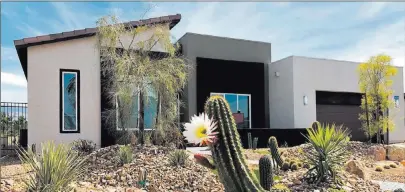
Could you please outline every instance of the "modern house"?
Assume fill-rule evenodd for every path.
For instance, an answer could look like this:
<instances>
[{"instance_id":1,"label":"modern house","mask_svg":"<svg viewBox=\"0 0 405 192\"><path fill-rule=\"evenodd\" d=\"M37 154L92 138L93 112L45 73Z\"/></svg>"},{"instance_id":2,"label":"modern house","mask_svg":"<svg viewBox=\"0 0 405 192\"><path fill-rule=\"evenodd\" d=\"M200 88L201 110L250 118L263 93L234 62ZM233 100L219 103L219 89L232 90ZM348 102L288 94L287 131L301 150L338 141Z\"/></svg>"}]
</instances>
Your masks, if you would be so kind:
<instances>
[{"instance_id":1,"label":"modern house","mask_svg":"<svg viewBox=\"0 0 405 192\"><path fill-rule=\"evenodd\" d=\"M291 56L275 62L271 61L271 43L251 41L187 33L178 40L182 47L182 52L195 66L191 74L183 97L187 105L182 111L181 121L186 121L194 114L202 112L205 100L211 95L223 95L229 102L242 137L246 141L245 133L251 132L252 136L258 136L261 143L265 144L269 135L275 135L292 140L314 121L343 123L352 130L352 138L356 140L364 140L365 136L360 130L360 124L358 117L361 94L359 92L356 70L358 63L342 61ZM96 45L96 28L85 29L22 39L14 41L21 64L28 82L28 101L30 108L28 112L30 118L28 124L28 145L40 143L49 140L60 142L70 142L79 138L93 140L98 146L104 146L112 143L111 138L106 130L108 126L101 116L106 107L106 97L103 93L102 76L100 72L100 55ZM404 110L404 100L400 99L398 105L390 114L394 116L396 131L389 133L389 142L405 141ZM181 19L181 15L171 15L165 17L153 18L141 21L134 21L126 23L135 27L147 23L167 23L169 28L173 28ZM403 95L403 69L399 67L398 73L394 78L394 96ZM151 37L152 31L145 31L137 41ZM150 129L152 120L145 119L145 127ZM161 46L157 45L153 51L164 52ZM153 109L149 117L153 119ZM154 96L150 95L153 101Z\"/></svg>"}]
</instances>

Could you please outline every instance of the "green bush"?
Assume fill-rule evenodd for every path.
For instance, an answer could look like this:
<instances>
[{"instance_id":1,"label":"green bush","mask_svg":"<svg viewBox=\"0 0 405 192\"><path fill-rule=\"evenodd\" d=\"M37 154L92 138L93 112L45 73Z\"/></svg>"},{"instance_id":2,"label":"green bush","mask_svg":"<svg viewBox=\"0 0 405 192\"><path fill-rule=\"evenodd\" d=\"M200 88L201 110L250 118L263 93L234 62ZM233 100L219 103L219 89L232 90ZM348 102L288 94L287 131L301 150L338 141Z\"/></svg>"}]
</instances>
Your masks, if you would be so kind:
<instances>
[{"instance_id":1,"label":"green bush","mask_svg":"<svg viewBox=\"0 0 405 192\"><path fill-rule=\"evenodd\" d=\"M375 171L380 172L384 171L383 170L383 168L379 166L377 166L375 170Z\"/></svg>"},{"instance_id":2,"label":"green bush","mask_svg":"<svg viewBox=\"0 0 405 192\"><path fill-rule=\"evenodd\" d=\"M384 165L385 170L386 169L390 169L391 168L390 165Z\"/></svg>"},{"instance_id":3,"label":"green bush","mask_svg":"<svg viewBox=\"0 0 405 192\"><path fill-rule=\"evenodd\" d=\"M133 151L131 146L129 145L122 145L124 146L120 146L118 156L119 154L120 162L123 164L127 164L132 162L133 160Z\"/></svg>"},{"instance_id":4,"label":"green bush","mask_svg":"<svg viewBox=\"0 0 405 192\"><path fill-rule=\"evenodd\" d=\"M170 165L175 166L185 166L187 162L189 155L185 150L176 149L176 150L170 153L169 155L169 159Z\"/></svg>"},{"instance_id":5,"label":"green bush","mask_svg":"<svg viewBox=\"0 0 405 192\"><path fill-rule=\"evenodd\" d=\"M318 122L315 122L318 128L317 129L311 128L307 129L308 134L304 136L311 145L313 150L308 151L306 154L307 159L312 168L309 169L305 175L308 181L318 184L322 181L326 180L330 178L334 181L337 181L336 175L339 168L346 159L348 153L346 149L348 143L350 139L348 135L348 131L341 126L335 126L335 124L328 124L322 125Z\"/></svg>"},{"instance_id":6,"label":"green bush","mask_svg":"<svg viewBox=\"0 0 405 192\"><path fill-rule=\"evenodd\" d=\"M69 185L71 182L76 181L82 173L83 175L85 158L81 157L76 153L71 151L70 147L62 144L56 145L53 142L43 143L40 155L35 154L32 149L25 150L20 148L18 155L22 163L27 165L27 170L33 172L33 174L29 174L29 177L24 181L27 186L27 191L55 192L53 191L70 191Z\"/></svg>"},{"instance_id":7,"label":"green bush","mask_svg":"<svg viewBox=\"0 0 405 192\"><path fill-rule=\"evenodd\" d=\"M393 163L394 164L390 164L390 167L393 168L397 168L397 165Z\"/></svg>"},{"instance_id":8,"label":"green bush","mask_svg":"<svg viewBox=\"0 0 405 192\"><path fill-rule=\"evenodd\" d=\"M96 148L96 144L90 140L78 139L79 140L75 140L72 144L72 150L76 151L81 155L87 155L93 152Z\"/></svg>"}]
</instances>

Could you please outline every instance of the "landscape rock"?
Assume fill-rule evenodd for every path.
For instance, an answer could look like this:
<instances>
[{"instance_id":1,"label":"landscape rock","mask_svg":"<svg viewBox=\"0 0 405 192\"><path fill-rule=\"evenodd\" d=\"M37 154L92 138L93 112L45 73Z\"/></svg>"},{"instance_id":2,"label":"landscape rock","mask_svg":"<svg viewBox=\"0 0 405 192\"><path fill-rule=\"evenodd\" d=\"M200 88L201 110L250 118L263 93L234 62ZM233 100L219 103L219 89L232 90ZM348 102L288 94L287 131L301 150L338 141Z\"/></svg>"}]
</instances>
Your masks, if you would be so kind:
<instances>
[{"instance_id":1,"label":"landscape rock","mask_svg":"<svg viewBox=\"0 0 405 192\"><path fill-rule=\"evenodd\" d=\"M365 166L359 161L357 160L349 160L345 165L345 169L346 171L359 177L366 180L369 179L369 175L367 174Z\"/></svg>"},{"instance_id":2,"label":"landscape rock","mask_svg":"<svg viewBox=\"0 0 405 192\"><path fill-rule=\"evenodd\" d=\"M388 152L388 159L394 161L401 161L405 160L405 144L392 144L387 146Z\"/></svg>"},{"instance_id":3,"label":"landscape rock","mask_svg":"<svg viewBox=\"0 0 405 192\"><path fill-rule=\"evenodd\" d=\"M386 159L386 149L381 145L374 145L376 146L371 146L369 149L369 155L371 155L375 161L382 161Z\"/></svg>"}]
</instances>

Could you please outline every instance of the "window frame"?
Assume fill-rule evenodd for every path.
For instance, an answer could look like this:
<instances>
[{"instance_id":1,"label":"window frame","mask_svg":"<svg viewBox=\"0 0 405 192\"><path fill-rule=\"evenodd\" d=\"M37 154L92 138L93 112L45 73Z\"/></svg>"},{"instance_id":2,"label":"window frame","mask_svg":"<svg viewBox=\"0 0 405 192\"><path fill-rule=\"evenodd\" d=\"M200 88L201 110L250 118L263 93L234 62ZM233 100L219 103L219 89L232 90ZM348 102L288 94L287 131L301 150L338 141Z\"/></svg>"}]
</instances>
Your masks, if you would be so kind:
<instances>
[{"instance_id":1,"label":"window frame","mask_svg":"<svg viewBox=\"0 0 405 192\"><path fill-rule=\"evenodd\" d=\"M60 98L60 126L60 133L80 133L80 70L74 69L60 69L59 72L59 78L60 82L59 86L60 92L59 90ZM64 116L64 74L75 74L76 76L76 129L74 130L66 130L64 126L65 119Z\"/></svg>"},{"instance_id":2,"label":"window frame","mask_svg":"<svg viewBox=\"0 0 405 192\"><path fill-rule=\"evenodd\" d=\"M137 107L138 105L137 114L137 127L131 128L120 128L118 125L119 116L118 103L118 95L115 95L115 102L116 108L115 106L116 112L116 129L117 131L121 131L125 129L126 130L134 131L138 131L139 129L139 120L140 116L139 112L140 108L140 98L139 100L140 93L138 92L136 96L138 101ZM153 127L144 127L144 130L150 131L148 130L153 130ZM161 103L159 103L159 110L161 110ZM145 107L144 105L144 109L145 111ZM158 112L157 110L156 114ZM145 105L145 102L144 103ZM144 122L145 124L145 121Z\"/></svg>"},{"instance_id":3,"label":"window frame","mask_svg":"<svg viewBox=\"0 0 405 192\"><path fill-rule=\"evenodd\" d=\"M226 94L231 95L236 95L237 97L236 101L237 103L237 108L239 111L239 96L248 96L249 100L249 112L248 110L249 116L249 128L243 128L246 129L250 129L252 128L251 124L252 126L251 113L252 109L251 102L251 94L232 93L222 93L216 92L212 92L211 91L210 96L217 95L221 95L225 98L223 99L227 98L225 96Z\"/></svg>"}]
</instances>

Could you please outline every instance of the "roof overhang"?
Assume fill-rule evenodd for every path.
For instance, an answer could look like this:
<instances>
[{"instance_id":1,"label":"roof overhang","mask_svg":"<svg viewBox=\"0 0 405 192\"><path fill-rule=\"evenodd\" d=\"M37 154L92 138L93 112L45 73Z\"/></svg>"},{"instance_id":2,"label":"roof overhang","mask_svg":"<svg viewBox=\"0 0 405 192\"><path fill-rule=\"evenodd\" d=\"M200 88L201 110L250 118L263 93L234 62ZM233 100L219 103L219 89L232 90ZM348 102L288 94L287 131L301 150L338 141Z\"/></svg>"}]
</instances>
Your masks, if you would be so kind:
<instances>
[{"instance_id":1,"label":"roof overhang","mask_svg":"<svg viewBox=\"0 0 405 192\"><path fill-rule=\"evenodd\" d=\"M28 78L27 63L27 47L38 45L58 42L87 37L94 36L97 32L97 28L86 28L86 29L70 31L66 32L45 35L20 39L21 40L14 40L14 44L22 67L26 78ZM169 23L170 30L179 23L181 19L181 14L175 14L177 15L172 15L161 17L152 18L143 20L126 22L124 25L135 27L139 26L148 25Z\"/></svg>"}]
</instances>

